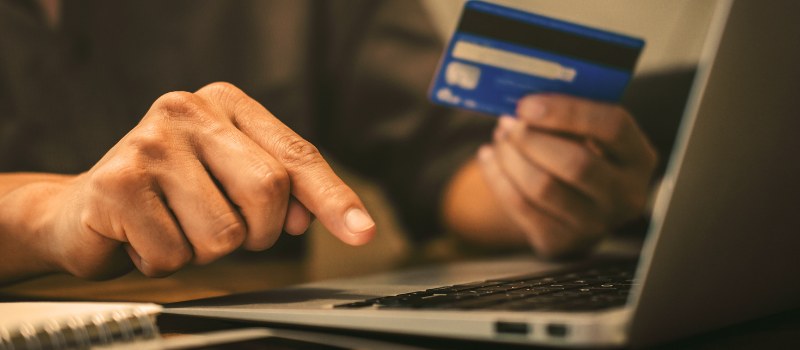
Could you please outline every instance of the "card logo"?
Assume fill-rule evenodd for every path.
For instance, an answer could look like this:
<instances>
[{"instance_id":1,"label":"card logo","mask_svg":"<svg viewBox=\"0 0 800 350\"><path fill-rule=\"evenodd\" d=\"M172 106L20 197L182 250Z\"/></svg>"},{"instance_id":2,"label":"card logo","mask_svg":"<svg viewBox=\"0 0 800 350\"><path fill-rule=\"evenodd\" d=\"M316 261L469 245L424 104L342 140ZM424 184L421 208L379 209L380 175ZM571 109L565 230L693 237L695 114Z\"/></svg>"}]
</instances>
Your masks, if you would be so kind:
<instances>
[{"instance_id":1,"label":"card logo","mask_svg":"<svg viewBox=\"0 0 800 350\"><path fill-rule=\"evenodd\" d=\"M481 72L479 67L454 61L448 64L445 74L445 79L448 85L453 85L468 90L472 90L477 87L480 77Z\"/></svg>"}]
</instances>

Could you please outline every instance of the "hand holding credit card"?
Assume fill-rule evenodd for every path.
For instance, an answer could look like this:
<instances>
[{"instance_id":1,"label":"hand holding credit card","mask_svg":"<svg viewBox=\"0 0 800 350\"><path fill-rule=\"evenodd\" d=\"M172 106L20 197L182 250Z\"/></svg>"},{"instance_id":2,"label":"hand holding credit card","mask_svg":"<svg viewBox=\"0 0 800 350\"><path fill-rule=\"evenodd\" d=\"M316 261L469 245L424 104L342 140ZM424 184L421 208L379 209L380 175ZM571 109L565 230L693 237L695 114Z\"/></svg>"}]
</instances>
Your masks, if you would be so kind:
<instances>
[{"instance_id":1,"label":"hand holding credit card","mask_svg":"<svg viewBox=\"0 0 800 350\"><path fill-rule=\"evenodd\" d=\"M429 93L430 99L437 103L494 115L515 115L518 100L525 95L542 92L555 92L599 101L614 102L619 100L631 77L637 59L644 45L643 40L546 17L480 1L469 1L465 6L460 22L441 60Z\"/></svg>"},{"instance_id":2,"label":"hand holding credit card","mask_svg":"<svg viewBox=\"0 0 800 350\"><path fill-rule=\"evenodd\" d=\"M520 242L523 238L541 255L554 256L586 251L606 234L642 215L657 157L649 141L630 114L617 104L631 77L637 59L644 44L642 40L545 17L480 1L466 2L461 20L442 58L429 92L430 99L436 103L501 117L495 127L492 142L481 147L474 162L456 175L456 183L445 201L452 212L466 214L447 216L446 220L458 232L467 232L477 239L488 237L495 241Z\"/></svg>"}]
</instances>

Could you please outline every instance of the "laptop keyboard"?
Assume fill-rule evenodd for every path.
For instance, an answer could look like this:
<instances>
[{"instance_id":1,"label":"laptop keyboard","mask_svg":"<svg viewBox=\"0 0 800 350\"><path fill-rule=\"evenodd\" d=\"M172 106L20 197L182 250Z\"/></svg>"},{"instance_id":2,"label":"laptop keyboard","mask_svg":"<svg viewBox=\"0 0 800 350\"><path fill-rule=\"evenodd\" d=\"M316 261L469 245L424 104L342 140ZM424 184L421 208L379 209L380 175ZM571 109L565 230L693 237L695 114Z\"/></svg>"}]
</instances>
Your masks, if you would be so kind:
<instances>
[{"instance_id":1,"label":"laptop keyboard","mask_svg":"<svg viewBox=\"0 0 800 350\"><path fill-rule=\"evenodd\" d=\"M630 289L638 283L632 279L636 262L624 262L551 276L527 275L455 285L337 305L333 308L348 309L368 308L389 309L435 309L458 310L551 311L589 311L621 306L625 304Z\"/></svg>"}]
</instances>

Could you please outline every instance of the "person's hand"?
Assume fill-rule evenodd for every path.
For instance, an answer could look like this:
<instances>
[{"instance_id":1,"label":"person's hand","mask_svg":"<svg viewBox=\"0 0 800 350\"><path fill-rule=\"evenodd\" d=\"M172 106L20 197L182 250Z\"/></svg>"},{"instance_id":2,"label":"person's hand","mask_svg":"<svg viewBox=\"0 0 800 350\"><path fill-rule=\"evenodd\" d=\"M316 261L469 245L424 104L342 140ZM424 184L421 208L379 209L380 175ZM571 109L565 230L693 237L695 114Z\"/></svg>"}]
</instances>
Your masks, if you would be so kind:
<instances>
[{"instance_id":1,"label":"person's hand","mask_svg":"<svg viewBox=\"0 0 800 350\"><path fill-rule=\"evenodd\" d=\"M131 262L147 276L167 276L189 263L207 264L240 247L256 251L270 248L282 231L297 235L307 230L312 212L337 238L351 245L360 245L369 241L375 233L375 226L357 195L337 177L315 148L283 124L258 103L230 84L214 83L194 93L182 92L168 93L157 100L138 125L105 155L91 170L76 177L50 204L48 232L52 262L63 270L80 277L99 279L116 276L132 268Z\"/></svg>"},{"instance_id":2,"label":"person's hand","mask_svg":"<svg viewBox=\"0 0 800 350\"><path fill-rule=\"evenodd\" d=\"M642 214L651 177L656 165L656 153L629 113L617 105L597 102L563 95L547 94L528 96L520 100L517 111L518 119L502 117L495 131L493 144L482 147L478 153L478 160L486 182L517 227L521 229L534 249L547 256L555 256L589 247L605 234L622 224Z\"/></svg>"}]
</instances>

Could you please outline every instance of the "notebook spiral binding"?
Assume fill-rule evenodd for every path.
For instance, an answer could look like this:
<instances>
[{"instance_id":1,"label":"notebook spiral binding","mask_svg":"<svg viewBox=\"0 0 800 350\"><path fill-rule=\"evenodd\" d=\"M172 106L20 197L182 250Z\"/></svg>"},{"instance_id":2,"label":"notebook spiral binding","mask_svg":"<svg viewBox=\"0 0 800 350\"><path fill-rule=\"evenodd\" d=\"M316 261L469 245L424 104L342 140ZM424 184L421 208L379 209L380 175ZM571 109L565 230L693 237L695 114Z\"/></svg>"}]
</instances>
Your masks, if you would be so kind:
<instances>
[{"instance_id":1,"label":"notebook spiral binding","mask_svg":"<svg viewBox=\"0 0 800 350\"><path fill-rule=\"evenodd\" d=\"M151 339L159 336L159 331L151 315L139 308L134 308L125 310L118 310L105 314L98 313L91 315L88 319L77 316L72 316L63 320L51 319L44 323L35 325L27 322L20 325L18 329L10 329L0 326L0 350L51 350L88 349L94 346L128 342L145 339Z\"/></svg>"}]
</instances>

